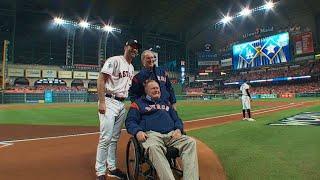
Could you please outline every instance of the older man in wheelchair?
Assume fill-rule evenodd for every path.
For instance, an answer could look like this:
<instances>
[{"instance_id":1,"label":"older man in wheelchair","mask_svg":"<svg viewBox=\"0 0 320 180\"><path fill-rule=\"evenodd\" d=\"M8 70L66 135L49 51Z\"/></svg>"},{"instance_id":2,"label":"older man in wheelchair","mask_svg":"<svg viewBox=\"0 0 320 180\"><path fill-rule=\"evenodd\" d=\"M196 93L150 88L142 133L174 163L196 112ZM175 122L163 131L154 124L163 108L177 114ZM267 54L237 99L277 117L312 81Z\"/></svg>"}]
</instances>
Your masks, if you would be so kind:
<instances>
[{"instance_id":1,"label":"older man in wheelchair","mask_svg":"<svg viewBox=\"0 0 320 180\"><path fill-rule=\"evenodd\" d=\"M127 130L133 136L130 140L127 147L127 166L129 179L138 179L138 176L141 169L141 163L147 161L151 162L152 166L156 171L156 175L161 180L174 180L175 178L172 169L177 169L175 157L180 156L183 164L182 172L183 180L198 180L199 178L198 162L196 144L195 140L183 134L183 124L176 112L169 103L165 102L160 98L161 94L159 86L157 82L153 80L148 80L145 84L145 91L146 95L141 97L137 101L132 103L125 122ZM128 157L130 154L130 144L136 146L133 151L134 151L135 157L139 157L134 163L134 170L130 173L130 165L131 161ZM151 179L150 174L145 178ZM140 157L142 151L144 157ZM142 174L143 176L148 173Z\"/></svg>"}]
</instances>

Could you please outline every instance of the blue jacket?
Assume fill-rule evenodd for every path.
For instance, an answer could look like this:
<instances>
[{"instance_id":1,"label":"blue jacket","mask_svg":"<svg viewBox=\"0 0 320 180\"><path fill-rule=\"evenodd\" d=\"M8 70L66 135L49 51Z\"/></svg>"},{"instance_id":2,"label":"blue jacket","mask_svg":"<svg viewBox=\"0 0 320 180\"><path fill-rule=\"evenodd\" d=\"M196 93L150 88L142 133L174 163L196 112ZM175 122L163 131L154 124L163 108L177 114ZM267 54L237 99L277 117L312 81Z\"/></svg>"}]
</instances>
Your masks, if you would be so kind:
<instances>
[{"instance_id":1,"label":"blue jacket","mask_svg":"<svg viewBox=\"0 0 320 180\"><path fill-rule=\"evenodd\" d=\"M151 70L145 69L146 68L143 69L137 74L133 77L132 84L129 90L129 95L131 102L133 102L140 98L141 96L145 95L143 83L147 80L155 80L159 83L161 94L161 98L166 101L171 103L172 104L176 103L176 99L173 88L169 79L164 69L157 67L153 66L155 67Z\"/></svg>"},{"instance_id":2,"label":"blue jacket","mask_svg":"<svg viewBox=\"0 0 320 180\"><path fill-rule=\"evenodd\" d=\"M125 123L128 133L135 136L137 132L141 131L145 132L150 130L161 133L168 133L173 130L180 129L183 133L183 124L176 111L172 108L173 107L161 99L154 101L149 100L144 96L143 96L131 104Z\"/></svg>"}]
</instances>

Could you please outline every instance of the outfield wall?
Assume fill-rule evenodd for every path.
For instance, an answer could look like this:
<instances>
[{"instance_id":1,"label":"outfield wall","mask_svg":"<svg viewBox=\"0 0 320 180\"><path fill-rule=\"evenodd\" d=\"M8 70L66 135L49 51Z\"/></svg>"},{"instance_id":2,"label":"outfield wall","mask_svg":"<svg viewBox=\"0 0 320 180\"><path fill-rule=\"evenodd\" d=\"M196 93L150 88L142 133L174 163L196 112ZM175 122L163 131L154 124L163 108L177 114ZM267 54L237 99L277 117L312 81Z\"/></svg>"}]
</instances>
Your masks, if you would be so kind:
<instances>
[{"instance_id":1,"label":"outfield wall","mask_svg":"<svg viewBox=\"0 0 320 180\"><path fill-rule=\"evenodd\" d=\"M0 92L0 100L1 104L18 103L77 103L94 102L98 102L98 97L96 93L80 92L56 92L52 91L49 95L45 93L10 93ZM177 100L205 100L226 99L239 99L241 96L241 94L204 94L200 95L176 95ZM289 98L312 97L320 97L320 92L318 93L303 93L271 94L258 94L252 95L252 99L266 99L285 98Z\"/></svg>"}]
</instances>

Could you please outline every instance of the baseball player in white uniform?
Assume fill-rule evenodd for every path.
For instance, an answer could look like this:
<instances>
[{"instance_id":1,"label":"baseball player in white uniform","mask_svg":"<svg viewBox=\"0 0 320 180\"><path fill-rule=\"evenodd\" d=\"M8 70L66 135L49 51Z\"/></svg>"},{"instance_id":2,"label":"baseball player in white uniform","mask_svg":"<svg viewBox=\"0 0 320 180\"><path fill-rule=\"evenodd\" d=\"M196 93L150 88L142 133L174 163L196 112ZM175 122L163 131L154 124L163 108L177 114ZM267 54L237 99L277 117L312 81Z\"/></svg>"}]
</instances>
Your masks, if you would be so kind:
<instances>
[{"instance_id":1,"label":"baseball player in white uniform","mask_svg":"<svg viewBox=\"0 0 320 180\"><path fill-rule=\"evenodd\" d=\"M254 121L256 121L252 118L251 117L251 110L250 112L251 106L251 96L249 92L249 90L250 86L246 83L246 81L240 86L240 90L242 94L241 101L242 99L242 106L243 120ZM248 118L246 118L245 113L247 110Z\"/></svg>"},{"instance_id":2,"label":"baseball player in white uniform","mask_svg":"<svg viewBox=\"0 0 320 180\"><path fill-rule=\"evenodd\" d=\"M106 60L104 65L101 70L99 77L97 81L99 99L98 104L100 127L100 135L97 149L96 162L95 166L97 178L99 180L106 180L105 174L106 175L120 179L125 179L127 178L126 174L117 168L116 164L117 160L116 158L117 142L120 136L122 126L125 119L125 106L123 102L128 96L128 91L134 75L134 68L132 64L133 59L138 55L138 51L141 46L136 40L131 40L126 43L124 49L124 55L111 57Z\"/></svg>"}]
</instances>

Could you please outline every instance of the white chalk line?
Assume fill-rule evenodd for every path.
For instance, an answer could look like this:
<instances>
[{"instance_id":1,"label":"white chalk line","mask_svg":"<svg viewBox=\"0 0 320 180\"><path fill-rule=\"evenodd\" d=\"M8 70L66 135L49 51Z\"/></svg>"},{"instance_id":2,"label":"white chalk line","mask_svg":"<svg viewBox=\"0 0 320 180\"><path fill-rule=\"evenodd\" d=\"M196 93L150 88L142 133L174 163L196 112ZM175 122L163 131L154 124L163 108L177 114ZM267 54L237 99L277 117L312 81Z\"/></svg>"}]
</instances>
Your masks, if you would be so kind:
<instances>
[{"instance_id":1,"label":"white chalk line","mask_svg":"<svg viewBox=\"0 0 320 180\"><path fill-rule=\"evenodd\" d=\"M38 138L22 139L15 140L5 141L1 141L4 143L15 143L20 142L35 141L41 140L56 139L62 138L73 137L84 136L88 135L99 134L99 132L92 132L90 133L83 133L79 134L65 135L60 136L44 137Z\"/></svg>"},{"instance_id":2,"label":"white chalk line","mask_svg":"<svg viewBox=\"0 0 320 180\"><path fill-rule=\"evenodd\" d=\"M89 133L85 133L68 135L57 136L47 137L36 138L24 139L12 140L8 141L4 141L0 142L0 145L3 144L3 146L0 146L0 148L8 146L13 145L13 143L24 142L35 141L44 140L57 139L62 138L75 137L91 135L99 134L101 132L93 132ZM304 104L304 102L300 103L296 103L298 104L292 103L278 106L270 108L256 110L251 112L257 112L254 114L261 114L263 113L275 111L281 109L298 106ZM231 116L243 114L241 113L233 113L235 114L230 114L218 116L211 117L198 119L194 120L186 121L183 123L188 123L193 122L206 120L210 119L214 119ZM127 129L122 129L122 131L125 131Z\"/></svg>"},{"instance_id":3,"label":"white chalk line","mask_svg":"<svg viewBox=\"0 0 320 180\"><path fill-rule=\"evenodd\" d=\"M297 104L290 104L282 105L270 108L261 109L252 111L253 112L258 112L256 113L254 114L260 114L266 112L275 111L279 109L284 109L290 107L298 106L303 104L304 103L301 103ZM233 113L235 114L230 114L218 116L204 118L193 120L186 121L183 123L194 122L201 121L211 119L215 119L219 118L232 116L237 115L242 115L242 113ZM262 111L261 113L259 112Z\"/></svg>"},{"instance_id":4,"label":"white chalk line","mask_svg":"<svg viewBox=\"0 0 320 180\"><path fill-rule=\"evenodd\" d=\"M2 142L0 142L0 149L5 147L13 145L12 143Z\"/></svg>"}]
</instances>

